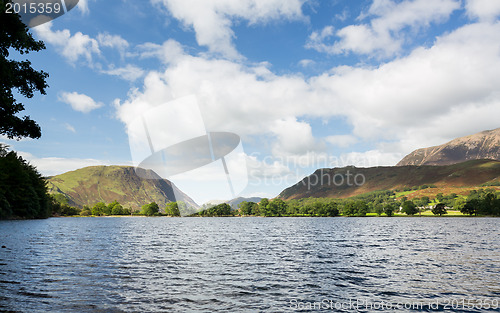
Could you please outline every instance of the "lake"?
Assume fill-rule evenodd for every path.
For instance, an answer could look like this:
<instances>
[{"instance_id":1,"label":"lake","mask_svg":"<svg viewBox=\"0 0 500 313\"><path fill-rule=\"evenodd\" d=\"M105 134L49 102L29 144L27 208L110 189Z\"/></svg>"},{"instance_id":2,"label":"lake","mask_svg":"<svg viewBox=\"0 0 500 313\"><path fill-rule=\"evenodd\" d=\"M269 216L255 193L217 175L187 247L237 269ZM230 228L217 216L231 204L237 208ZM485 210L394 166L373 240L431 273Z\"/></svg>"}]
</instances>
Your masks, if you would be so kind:
<instances>
[{"instance_id":1,"label":"lake","mask_svg":"<svg viewBox=\"0 0 500 313\"><path fill-rule=\"evenodd\" d=\"M381 312L455 311L460 312L498 312L500 297L500 218L343 218L159 218L131 217L113 218L53 218L45 220L0 221L0 284L0 312L295 312L336 312L340 311Z\"/></svg>"}]
</instances>

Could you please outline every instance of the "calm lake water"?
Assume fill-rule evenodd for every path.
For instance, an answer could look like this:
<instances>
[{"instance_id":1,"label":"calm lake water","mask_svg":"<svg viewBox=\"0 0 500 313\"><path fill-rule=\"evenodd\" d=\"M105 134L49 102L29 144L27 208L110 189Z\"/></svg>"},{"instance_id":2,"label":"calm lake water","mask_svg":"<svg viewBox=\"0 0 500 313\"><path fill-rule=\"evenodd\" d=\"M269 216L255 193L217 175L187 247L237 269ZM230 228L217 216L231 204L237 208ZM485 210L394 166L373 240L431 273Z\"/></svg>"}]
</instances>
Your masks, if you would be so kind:
<instances>
[{"instance_id":1,"label":"calm lake water","mask_svg":"<svg viewBox=\"0 0 500 313\"><path fill-rule=\"evenodd\" d=\"M380 312L397 311L401 312L434 311L483 312L489 303L494 307L500 300L500 219L489 218L168 218L54 218L46 220L14 221L0 221L0 254L0 312L7 312L326 312L342 311Z\"/></svg>"}]
</instances>

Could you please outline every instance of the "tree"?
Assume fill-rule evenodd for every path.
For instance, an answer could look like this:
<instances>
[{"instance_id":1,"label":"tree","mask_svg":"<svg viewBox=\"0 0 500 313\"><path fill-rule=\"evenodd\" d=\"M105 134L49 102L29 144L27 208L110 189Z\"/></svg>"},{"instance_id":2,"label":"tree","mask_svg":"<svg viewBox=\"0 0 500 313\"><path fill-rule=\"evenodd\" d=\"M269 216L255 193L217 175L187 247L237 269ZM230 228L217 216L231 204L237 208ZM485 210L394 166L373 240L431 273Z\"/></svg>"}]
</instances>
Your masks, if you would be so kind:
<instances>
[{"instance_id":1,"label":"tree","mask_svg":"<svg viewBox=\"0 0 500 313\"><path fill-rule=\"evenodd\" d=\"M389 201L391 202L386 202L383 204L384 208L384 213L389 217L393 216L395 211L398 209L399 205L398 203L394 201Z\"/></svg>"},{"instance_id":2,"label":"tree","mask_svg":"<svg viewBox=\"0 0 500 313\"><path fill-rule=\"evenodd\" d=\"M437 203L432 210L432 212L435 216L436 215L442 216L443 214L447 214L447 212L446 207L444 203Z\"/></svg>"},{"instance_id":3,"label":"tree","mask_svg":"<svg viewBox=\"0 0 500 313\"><path fill-rule=\"evenodd\" d=\"M111 209L111 215L123 215L125 212L123 206L115 200L111 204L107 205L109 206L107 207Z\"/></svg>"},{"instance_id":4,"label":"tree","mask_svg":"<svg viewBox=\"0 0 500 313\"><path fill-rule=\"evenodd\" d=\"M337 203L333 202L334 201L330 201L325 204L326 217L327 216L331 216L329 217L337 216L339 215L339 211L337 207Z\"/></svg>"},{"instance_id":5,"label":"tree","mask_svg":"<svg viewBox=\"0 0 500 313\"><path fill-rule=\"evenodd\" d=\"M214 216L226 216L231 215L231 207L229 204L225 203L221 203L213 208L214 210Z\"/></svg>"},{"instance_id":6,"label":"tree","mask_svg":"<svg viewBox=\"0 0 500 313\"><path fill-rule=\"evenodd\" d=\"M159 211L159 207L157 203L153 202L149 204L147 204L142 206L141 213L142 214L148 216L152 216L158 213Z\"/></svg>"},{"instance_id":7,"label":"tree","mask_svg":"<svg viewBox=\"0 0 500 313\"><path fill-rule=\"evenodd\" d=\"M242 215L251 215L255 214L254 209L256 205L256 203L255 202L251 202L243 201L238 206Z\"/></svg>"},{"instance_id":8,"label":"tree","mask_svg":"<svg viewBox=\"0 0 500 313\"><path fill-rule=\"evenodd\" d=\"M0 218L9 218L13 217L28 218L45 218L51 215L51 200L47 194L46 181L36 169L13 151L8 152L5 146L0 144Z\"/></svg>"},{"instance_id":9,"label":"tree","mask_svg":"<svg viewBox=\"0 0 500 313\"><path fill-rule=\"evenodd\" d=\"M22 23L20 16L18 14L6 13L6 3L11 2L10 0L0 0L0 109L0 133L11 139L15 138L20 139L24 137L37 138L41 137L41 130L38 124L28 116L20 117L15 115L24 110L24 105L15 99L13 93L13 89L26 98L33 98L35 90L44 95L47 94L45 90L48 86L45 80L49 75L43 71L36 71L31 66L31 62L27 60L19 61L8 59L9 55L9 50L13 49L22 55L27 54L32 51L39 51L46 48L42 41L36 41L28 31L28 27Z\"/></svg>"},{"instance_id":10,"label":"tree","mask_svg":"<svg viewBox=\"0 0 500 313\"><path fill-rule=\"evenodd\" d=\"M268 205L268 212L273 216L280 216L285 215L287 207L287 204L282 199L276 198L272 200L271 200Z\"/></svg>"},{"instance_id":11,"label":"tree","mask_svg":"<svg viewBox=\"0 0 500 313\"><path fill-rule=\"evenodd\" d=\"M417 213L418 213L418 209L412 200L408 200L404 202L402 206L402 212L408 215L413 215Z\"/></svg>"},{"instance_id":12,"label":"tree","mask_svg":"<svg viewBox=\"0 0 500 313\"><path fill-rule=\"evenodd\" d=\"M466 203L466 199L464 198L458 198L454 203L454 204L453 208L461 211L463 207L464 207Z\"/></svg>"},{"instance_id":13,"label":"tree","mask_svg":"<svg viewBox=\"0 0 500 313\"><path fill-rule=\"evenodd\" d=\"M166 204L165 213L166 215L171 216L181 216L179 208L177 202L171 202Z\"/></svg>"},{"instance_id":14,"label":"tree","mask_svg":"<svg viewBox=\"0 0 500 313\"><path fill-rule=\"evenodd\" d=\"M84 206L81 211L80 214L82 216L88 216L92 215L91 210L88 206Z\"/></svg>"},{"instance_id":15,"label":"tree","mask_svg":"<svg viewBox=\"0 0 500 313\"><path fill-rule=\"evenodd\" d=\"M350 216L366 216L367 210L368 208L366 202L362 200L349 200L344 203L343 211L342 209L342 211L343 215Z\"/></svg>"},{"instance_id":16,"label":"tree","mask_svg":"<svg viewBox=\"0 0 500 313\"><path fill-rule=\"evenodd\" d=\"M269 199L267 198L263 198L259 203L259 209L260 215L267 216L271 215L270 214L268 206L269 204Z\"/></svg>"},{"instance_id":17,"label":"tree","mask_svg":"<svg viewBox=\"0 0 500 313\"><path fill-rule=\"evenodd\" d=\"M91 210L91 214L95 216L100 216L105 214L105 211L107 208L106 204L102 202L97 202Z\"/></svg>"},{"instance_id":18,"label":"tree","mask_svg":"<svg viewBox=\"0 0 500 313\"><path fill-rule=\"evenodd\" d=\"M425 208L430 202L430 200L428 196L424 196L419 199L416 199L415 202L416 206L421 208L425 210Z\"/></svg>"},{"instance_id":19,"label":"tree","mask_svg":"<svg viewBox=\"0 0 500 313\"><path fill-rule=\"evenodd\" d=\"M467 200L466 202L460 210L463 214L475 215L476 214L477 216L477 211L480 205L480 200L476 198L472 198L474 199Z\"/></svg>"},{"instance_id":20,"label":"tree","mask_svg":"<svg viewBox=\"0 0 500 313\"><path fill-rule=\"evenodd\" d=\"M381 216L384 211L383 205L380 203L376 205L375 206L375 213L379 216Z\"/></svg>"}]
</instances>

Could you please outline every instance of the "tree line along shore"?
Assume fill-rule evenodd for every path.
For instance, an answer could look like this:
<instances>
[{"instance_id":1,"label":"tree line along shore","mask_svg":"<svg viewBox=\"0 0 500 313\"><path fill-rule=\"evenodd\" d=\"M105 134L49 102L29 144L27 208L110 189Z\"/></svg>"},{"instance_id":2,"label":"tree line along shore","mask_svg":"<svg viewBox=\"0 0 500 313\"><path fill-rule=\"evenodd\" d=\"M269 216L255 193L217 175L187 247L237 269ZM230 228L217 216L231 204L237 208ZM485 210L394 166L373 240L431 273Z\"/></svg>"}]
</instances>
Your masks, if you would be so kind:
<instances>
[{"instance_id":1,"label":"tree line along shore","mask_svg":"<svg viewBox=\"0 0 500 313\"><path fill-rule=\"evenodd\" d=\"M477 190L472 190L467 197L459 196L455 194L446 195L438 194L435 199L424 197L410 200L405 197L396 198L397 193L393 191L378 191L347 199L315 198L294 199L286 201L278 198L270 199L264 198L259 203L244 201L234 208L226 203L209 206L205 205L199 210L188 206L182 201L169 203L162 209L154 202L143 205L140 210L132 210L124 207L116 201L109 204L100 202L91 207L85 206L81 209L73 207L56 201L54 214L58 216L117 216L121 215L144 216L181 216L204 217L237 216L288 217L324 217L347 216L428 216L500 216L500 192L490 188L482 188Z\"/></svg>"}]
</instances>

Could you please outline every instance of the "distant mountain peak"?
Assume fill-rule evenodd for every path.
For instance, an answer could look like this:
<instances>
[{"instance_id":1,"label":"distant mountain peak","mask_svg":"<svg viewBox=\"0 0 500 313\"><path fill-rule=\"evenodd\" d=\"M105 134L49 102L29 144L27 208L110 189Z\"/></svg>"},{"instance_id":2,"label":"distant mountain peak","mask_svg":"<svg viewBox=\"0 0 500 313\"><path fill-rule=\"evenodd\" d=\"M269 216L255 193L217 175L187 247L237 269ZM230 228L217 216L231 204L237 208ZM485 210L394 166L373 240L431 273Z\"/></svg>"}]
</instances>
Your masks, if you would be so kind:
<instances>
[{"instance_id":1,"label":"distant mountain peak","mask_svg":"<svg viewBox=\"0 0 500 313\"><path fill-rule=\"evenodd\" d=\"M396 166L417 165L449 165L463 162L471 160L486 159L500 160L500 128L492 130L487 130L474 134L454 139L442 145L418 149L404 157Z\"/></svg>"}]
</instances>

